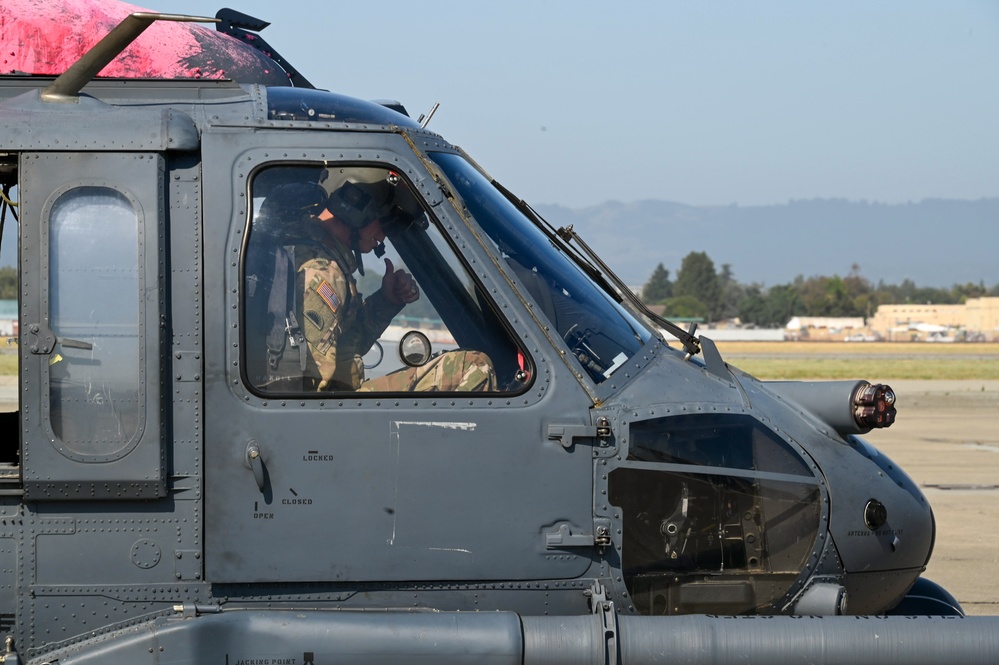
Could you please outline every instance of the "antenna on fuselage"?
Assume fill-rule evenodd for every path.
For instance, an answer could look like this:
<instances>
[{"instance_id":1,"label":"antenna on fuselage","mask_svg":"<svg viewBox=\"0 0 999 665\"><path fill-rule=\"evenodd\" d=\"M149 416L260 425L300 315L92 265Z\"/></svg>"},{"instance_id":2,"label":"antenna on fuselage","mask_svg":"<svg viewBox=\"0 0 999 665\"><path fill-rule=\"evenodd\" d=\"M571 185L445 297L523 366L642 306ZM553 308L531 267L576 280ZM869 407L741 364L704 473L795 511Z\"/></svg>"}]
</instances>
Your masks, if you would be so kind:
<instances>
[{"instance_id":1,"label":"antenna on fuselage","mask_svg":"<svg viewBox=\"0 0 999 665\"><path fill-rule=\"evenodd\" d=\"M421 114L417 121L420 125L421 128L426 128L432 118L437 111L440 105L440 102L436 102L427 115Z\"/></svg>"},{"instance_id":2,"label":"antenna on fuselage","mask_svg":"<svg viewBox=\"0 0 999 665\"><path fill-rule=\"evenodd\" d=\"M39 93L41 101L66 103L78 101L80 92L98 73L121 53L147 28L155 21L196 22L216 23L220 19L182 15L135 12L126 17L102 39L52 82Z\"/></svg>"}]
</instances>

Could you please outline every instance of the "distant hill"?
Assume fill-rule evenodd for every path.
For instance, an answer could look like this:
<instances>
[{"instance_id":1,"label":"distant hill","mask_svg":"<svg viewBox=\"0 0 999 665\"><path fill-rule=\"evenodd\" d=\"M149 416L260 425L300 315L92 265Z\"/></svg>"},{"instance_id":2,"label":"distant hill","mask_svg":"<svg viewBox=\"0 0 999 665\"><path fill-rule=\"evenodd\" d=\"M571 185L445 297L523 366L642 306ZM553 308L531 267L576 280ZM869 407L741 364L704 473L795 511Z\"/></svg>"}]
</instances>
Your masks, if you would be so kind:
<instances>
[{"instance_id":1,"label":"distant hill","mask_svg":"<svg viewBox=\"0 0 999 665\"><path fill-rule=\"evenodd\" d=\"M823 199L795 201L782 205L748 207L732 206L696 206L653 200L631 203L609 202L596 206L578 209L539 204L536 210L555 226L573 225L586 241L629 285L642 286L660 261L674 278L684 256L692 251L705 251L719 270L722 264L730 263L735 279L743 284L760 283L769 286L791 282L796 276L847 275L854 263L860 266L860 274L875 284L880 280L897 284L909 277L919 286L948 287L956 283L983 282L989 287L999 284L999 197L969 201L932 199L898 205ZM15 243L6 242L0 253L0 265L13 265L16 259Z\"/></svg>"},{"instance_id":2,"label":"distant hill","mask_svg":"<svg viewBox=\"0 0 999 665\"><path fill-rule=\"evenodd\" d=\"M578 210L544 204L535 207L553 226L573 225L586 241L629 285L643 285L659 261L675 276L683 257L691 251L705 251L719 270L722 264L730 264L735 279L741 283L761 283L767 286L792 282L796 276L846 275L856 263L862 276L876 284L880 280L897 284L909 277L919 286L949 287L956 283L983 282L989 287L999 284L999 197L972 201L930 199L915 203L894 205L831 199L793 201L788 204L752 207L726 206L693 206L654 200L631 203L610 202Z\"/></svg>"}]
</instances>

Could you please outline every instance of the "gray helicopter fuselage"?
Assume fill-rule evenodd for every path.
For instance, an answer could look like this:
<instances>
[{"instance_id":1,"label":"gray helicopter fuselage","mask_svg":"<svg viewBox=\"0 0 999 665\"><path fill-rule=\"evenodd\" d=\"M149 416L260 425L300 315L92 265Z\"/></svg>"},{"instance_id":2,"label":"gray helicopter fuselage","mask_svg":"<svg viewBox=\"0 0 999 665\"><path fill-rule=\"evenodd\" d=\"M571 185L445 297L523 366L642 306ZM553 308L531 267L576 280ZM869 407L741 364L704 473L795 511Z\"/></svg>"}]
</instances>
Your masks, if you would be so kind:
<instances>
[{"instance_id":1,"label":"gray helicopter fuselage","mask_svg":"<svg viewBox=\"0 0 999 665\"><path fill-rule=\"evenodd\" d=\"M18 201L16 233L9 219L2 241L19 246L19 410L5 426L0 495L0 621L12 662L109 662L316 663L359 654L358 663L404 658L418 662L614 662L652 662L649 653L695 648L666 642L672 620L685 631L709 630L706 615L815 615L809 634L842 638L867 628L837 623L836 615L881 615L904 602L930 557L935 529L930 506L913 482L860 437L870 427L853 420L852 398L865 384L769 384L730 367L704 339L705 355L689 358L580 266L577 254L523 214L462 151L396 110L322 91L207 81L96 80L73 102L43 102L38 90L51 79L0 77L0 185ZM320 184L340 173L387 174L414 223L386 242L419 284L424 309L404 309L388 330L437 332L438 359L473 349L489 357L496 384L486 391L276 388L265 380L252 300L257 278L249 259L268 235L259 216L265 198L303 173ZM879 629L907 644L930 634L952 654L974 642L977 656L996 652L994 624L921 618L909 627L882 616ZM371 388L389 370L397 339L384 332L368 373ZM865 637L841 644L844 662L874 649ZM716 618L732 629L730 649L752 625ZM894 653L900 663L925 653L917 646ZM766 648L777 654L787 636L773 632ZM362 266L376 274L383 260L366 255ZM842 405L845 417L826 415L824 403ZM297 347L284 339L284 350L297 362Z\"/></svg>"}]
</instances>

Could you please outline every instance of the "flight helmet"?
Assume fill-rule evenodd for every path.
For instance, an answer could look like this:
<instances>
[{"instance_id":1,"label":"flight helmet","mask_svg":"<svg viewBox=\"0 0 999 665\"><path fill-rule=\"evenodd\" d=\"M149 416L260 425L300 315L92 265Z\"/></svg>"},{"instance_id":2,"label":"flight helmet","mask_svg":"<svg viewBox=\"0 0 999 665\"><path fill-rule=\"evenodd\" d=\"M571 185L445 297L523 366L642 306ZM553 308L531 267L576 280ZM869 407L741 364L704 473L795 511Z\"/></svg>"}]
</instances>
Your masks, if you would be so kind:
<instances>
[{"instance_id":1,"label":"flight helmet","mask_svg":"<svg viewBox=\"0 0 999 665\"><path fill-rule=\"evenodd\" d=\"M387 235L390 229L385 226L392 215L399 176L382 168L360 167L346 167L338 169L330 169L321 186L329 193L326 207L335 218L350 229L350 249L354 254L359 274L364 275L363 260L359 245L361 229L378 220L383 221L383 230ZM382 257L385 252L384 243L379 243L374 250L376 257Z\"/></svg>"}]
</instances>

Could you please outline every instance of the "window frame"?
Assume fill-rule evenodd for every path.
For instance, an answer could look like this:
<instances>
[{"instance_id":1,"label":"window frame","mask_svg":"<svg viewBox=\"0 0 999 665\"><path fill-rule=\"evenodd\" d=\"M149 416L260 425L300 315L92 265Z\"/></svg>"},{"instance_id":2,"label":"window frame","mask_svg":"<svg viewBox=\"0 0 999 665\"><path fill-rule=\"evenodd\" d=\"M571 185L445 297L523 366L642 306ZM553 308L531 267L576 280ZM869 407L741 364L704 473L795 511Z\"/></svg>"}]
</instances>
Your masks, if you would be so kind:
<instances>
[{"instance_id":1,"label":"window frame","mask_svg":"<svg viewBox=\"0 0 999 665\"><path fill-rule=\"evenodd\" d=\"M386 397L460 396L475 399L494 399L520 396L533 388L537 373L536 364L521 336L517 334L501 307L489 292L448 229L451 225L437 214L425 188L420 188L407 171L392 164L382 152L374 159L361 158L334 162L305 156L301 159L257 160L245 177L246 187L243 195L247 201L239 251L238 274L238 348L239 380L245 389L260 399L290 398L316 400L345 397L375 400ZM450 257L444 255L444 249L428 235L425 241L437 248L443 265L448 266L456 284L474 287L474 292L469 294L476 302L477 310L499 327L495 337L502 336L510 346L516 348L528 378L512 390L504 389L502 381L494 392L428 391L268 391L255 384L249 375L250 362L247 356L251 346L247 339L250 329L247 310L247 256L254 233L253 228L256 206L254 200L254 182L263 171L279 168L313 168L379 168L397 173L415 198L440 241L451 253ZM424 285L426 281L418 280L422 298L428 298ZM417 271L406 261L406 269L415 275ZM454 266L459 266L465 274L461 276ZM390 352L389 347L383 347L383 355ZM439 314L439 307L431 305Z\"/></svg>"}]
</instances>

